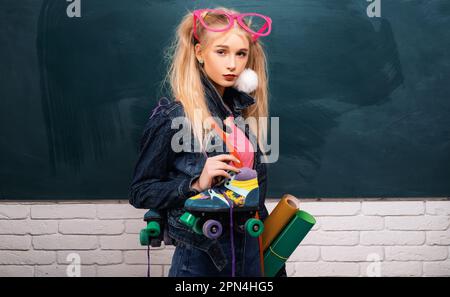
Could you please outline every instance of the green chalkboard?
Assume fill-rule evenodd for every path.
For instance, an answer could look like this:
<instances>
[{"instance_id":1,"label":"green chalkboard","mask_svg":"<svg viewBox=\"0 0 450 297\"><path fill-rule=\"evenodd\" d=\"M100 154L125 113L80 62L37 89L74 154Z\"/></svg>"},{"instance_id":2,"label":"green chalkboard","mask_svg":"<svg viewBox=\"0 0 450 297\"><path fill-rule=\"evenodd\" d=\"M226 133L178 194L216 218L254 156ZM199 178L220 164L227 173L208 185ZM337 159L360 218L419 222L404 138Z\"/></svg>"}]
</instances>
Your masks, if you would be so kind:
<instances>
[{"instance_id":1,"label":"green chalkboard","mask_svg":"<svg viewBox=\"0 0 450 297\"><path fill-rule=\"evenodd\" d=\"M187 10L223 5L245 12L259 12L270 16L273 21L272 34L262 40L267 51L270 85L270 115L280 118L280 154L277 162L269 164L268 198L280 198L285 192L300 197L450 197L450 49L450 1L381 0L380 15L369 15L367 7L372 3L364 0L226 1L80 0L80 16L69 17L67 13L70 2L62 0L0 0L0 199L126 199L138 151L138 145L143 127L158 99L167 94L167 89L160 87L166 66L163 58L178 23Z\"/></svg>"}]
</instances>

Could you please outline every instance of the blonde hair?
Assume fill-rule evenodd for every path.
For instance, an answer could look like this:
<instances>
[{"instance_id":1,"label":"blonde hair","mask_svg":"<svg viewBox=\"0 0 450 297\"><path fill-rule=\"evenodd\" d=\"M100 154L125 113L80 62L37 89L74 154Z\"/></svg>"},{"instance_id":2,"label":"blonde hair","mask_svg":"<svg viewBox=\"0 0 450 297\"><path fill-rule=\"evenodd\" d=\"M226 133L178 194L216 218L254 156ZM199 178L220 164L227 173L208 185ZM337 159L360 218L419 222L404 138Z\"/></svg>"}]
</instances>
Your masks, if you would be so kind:
<instances>
[{"instance_id":1,"label":"blonde hair","mask_svg":"<svg viewBox=\"0 0 450 297\"><path fill-rule=\"evenodd\" d=\"M195 49L193 33L193 14L189 10L177 27L175 37L168 49L165 56L169 63L168 70L163 82L170 81L170 90L175 101L179 101L183 106L186 118L190 121L193 133L199 142L202 150L204 149L205 133L203 125L196 125L196 123L204 123L208 118L212 116L208 108L202 83L200 71L204 71L198 62L195 53ZM249 127L251 131L256 137L261 149L267 130L267 126L264 120L262 125L258 125L258 120L261 117L268 117L268 83L267 62L262 43L259 38L256 42L252 42L250 34L246 31L239 27L239 30L244 33L250 44L247 64L245 68L249 68L255 71L258 76L258 86L256 90L249 94L257 101L252 105L242 110L242 115L244 119L254 117L257 121L249 121ZM197 34L201 42L202 48L207 48L211 41L203 26L197 21ZM225 20L218 15L209 11L208 18L209 24L223 23ZM237 11L223 7L217 7L213 9L219 9L231 13L238 13ZM200 116L200 120L194 121L194 118ZM201 15L203 16L208 12L205 12Z\"/></svg>"}]
</instances>

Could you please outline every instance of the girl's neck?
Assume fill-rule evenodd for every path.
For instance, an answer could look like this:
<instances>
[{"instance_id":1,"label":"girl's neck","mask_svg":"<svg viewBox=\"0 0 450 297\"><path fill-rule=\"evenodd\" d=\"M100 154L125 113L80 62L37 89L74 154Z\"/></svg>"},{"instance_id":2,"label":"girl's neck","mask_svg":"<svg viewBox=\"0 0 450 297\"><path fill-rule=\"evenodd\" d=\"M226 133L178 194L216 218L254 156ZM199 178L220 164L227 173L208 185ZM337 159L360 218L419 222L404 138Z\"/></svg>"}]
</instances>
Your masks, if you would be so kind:
<instances>
[{"instance_id":1,"label":"girl's neck","mask_svg":"<svg viewBox=\"0 0 450 297\"><path fill-rule=\"evenodd\" d=\"M224 94L225 89L226 88L222 86L217 84L213 81L212 82L214 86L220 95L222 99Z\"/></svg>"}]
</instances>

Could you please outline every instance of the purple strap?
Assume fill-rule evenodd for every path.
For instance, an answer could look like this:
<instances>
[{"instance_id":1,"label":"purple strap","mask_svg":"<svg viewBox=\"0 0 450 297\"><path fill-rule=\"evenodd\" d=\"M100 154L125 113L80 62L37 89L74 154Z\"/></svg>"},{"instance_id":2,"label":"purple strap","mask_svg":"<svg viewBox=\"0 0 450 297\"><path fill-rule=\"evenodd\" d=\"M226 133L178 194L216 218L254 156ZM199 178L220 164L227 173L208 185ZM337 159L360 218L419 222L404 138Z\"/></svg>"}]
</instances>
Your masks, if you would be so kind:
<instances>
[{"instance_id":1,"label":"purple strap","mask_svg":"<svg viewBox=\"0 0 450 297\"><path fill-rule=\"evenodd\" d=\"M230 208L230 236L231 240L232 258L232 277L235 277L235 254L234 241L234 237L233 218L233 207L232 205ZM233 201L232 204L233 205Z\"/></svg>"},{"instance_id":2,"label":"purple strap","mask_svg":"<svg viewBox=\"0 0 450 297\"><path fill-rule=\"evenodd\" d=\"M149 119L151 119L156 113L160 107L168 105L171 102L167 99L169 98L163 97L158 101L158 106L156 106L153 110L153 112ZM161 102L164 98L165 99L167 100L167 104L161 104Z\"/></svg>"},{"instance_id":3,"label":"purple strap","mask_svg":"<svg viewBox=\"0 0 450 297\"><path fill-rule=\"evenodd\" d=\"M231 242L232 262L232 277L235 277L235 257L234 238L233 218L233 210L234 202L230 199L228 197L224 190L222 193L227 200L230 204L230 238Z\"/></svg>"}]
</instances>

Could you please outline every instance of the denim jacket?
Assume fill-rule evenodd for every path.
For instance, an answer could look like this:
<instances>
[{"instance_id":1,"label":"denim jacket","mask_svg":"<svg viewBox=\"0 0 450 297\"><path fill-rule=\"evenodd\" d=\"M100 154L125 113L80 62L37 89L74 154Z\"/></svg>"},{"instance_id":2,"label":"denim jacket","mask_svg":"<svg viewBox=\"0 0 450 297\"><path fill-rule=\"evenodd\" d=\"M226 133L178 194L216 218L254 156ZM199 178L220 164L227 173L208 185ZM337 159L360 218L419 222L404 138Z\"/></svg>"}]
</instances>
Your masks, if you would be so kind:
<instances>
[{"instance_id":1,"label":"denim jacket","mask_svg":"<svg viewBox=\"0 0 450 297\"><path fill-rule=\"evenodd\" d=\"M169 236L177 242L181 242L185 244L190 244L208 253L219 271L223 269L228 261L217 240L212 240L196 233L178 221L179 217L185 212L183 208L185 200L199 192L191 187L193 183L200 175L207 159L202 152L174 152L171 148L171 138L178 131L171 128L171 121L177 117L184 116L183 108L180 102L172 101L168 104L163 106L145 125L140 144L140 150L129 193L130 203L137 208L151 209L166 212ZM222 98L206 74L202 72L201 77L208 106L212 115L218 117L223 121L227 116L232 115L236 118L242 115L242 109L255 103L255 99L246 93L231 87L226 88ZM259 214L262 221L269 214L264 204L267 190L267 173L266 164L260 161L261 152L258 145L252 167L257 171L260 197L259 202ZM208 157L220 154L228 153L225 149L221 152L213 151L207 153ZM250 132L244 131L247 136Z\"/></svg>"}]
</instances>

